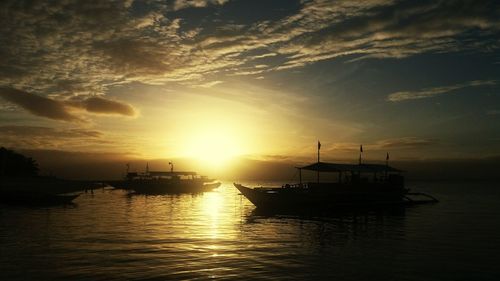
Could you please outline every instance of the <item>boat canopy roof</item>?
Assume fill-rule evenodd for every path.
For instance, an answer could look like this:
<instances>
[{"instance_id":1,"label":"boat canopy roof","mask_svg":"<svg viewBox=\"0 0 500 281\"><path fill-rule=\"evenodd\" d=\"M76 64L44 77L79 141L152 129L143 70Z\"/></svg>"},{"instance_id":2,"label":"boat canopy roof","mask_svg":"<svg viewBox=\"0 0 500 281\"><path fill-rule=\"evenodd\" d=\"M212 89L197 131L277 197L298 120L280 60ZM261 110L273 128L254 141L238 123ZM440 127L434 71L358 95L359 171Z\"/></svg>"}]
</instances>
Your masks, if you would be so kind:
<instances>
[{"instance_id":1,"label":"boat canopy roof","mask_svg":"<svg viewBox=\"0 0 500 281\"><path fill-rule=\"evenodd\" d=\"M175 172L167 171L150 171L146 173L149 176L193 176L197 175L197 173L192 171L173 171ZM138 176L139 174L140 173L133 172L129 172L128 175L133 176Z\"/></svg>"},{"instance_id":2,"label":"boat canopy roof","mask_svg":"<svg viewBox=\"0 0 500 281\"><path fill-rule=\"evenodd\" d=\"M403 171L394 168L387 165L377 164L346 164L334 163L319 162L301 167L297 167L298 169L314 171L325 172L356 172L367 173L388 172L401 172Z\"/></svg>"}]
</instances>

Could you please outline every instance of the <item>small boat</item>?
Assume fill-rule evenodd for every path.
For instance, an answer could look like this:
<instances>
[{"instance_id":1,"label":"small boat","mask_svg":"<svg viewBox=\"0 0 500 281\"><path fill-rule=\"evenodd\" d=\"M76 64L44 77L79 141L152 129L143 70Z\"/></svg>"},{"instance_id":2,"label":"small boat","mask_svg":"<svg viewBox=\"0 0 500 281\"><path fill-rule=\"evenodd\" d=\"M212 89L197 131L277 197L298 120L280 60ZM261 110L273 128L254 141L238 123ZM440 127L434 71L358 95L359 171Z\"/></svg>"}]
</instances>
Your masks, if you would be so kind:
<instances>
[{"instance_id":1,"label":"small boat","mask_svg":"<svg viewBox=\"0 0 500 281\"><path fill-rule=\"evenodd\" d=\"M61 179L54 177L33 176L35 177L8 177L0 178L0 203L3 204L16 205L39 206L60 205L69 204L80 195L75 193L76 192L82 191L92 185L92 182L86 181L80 181Z\"/></svg>"},{"instance_id":2,"label":"small boat","mask_svg":"<svg viewBox=\"0 0 500 281\"><path fill-rule=\"evenodd\" d=\"M45 206L62 205L71 204L73 200L79 196L79 194L54 194L41 192L13 191L2 191L0 194L0 203L10 205L38 206Z\"/></svg>"},{"instance_id":3,"label":"small boat","mask_svg":"<svg viewBox=\"0 0 500 281\"><path fill-rule=\"evenodd\" d=\"M146 168L146 172L141 173L137 172L128 172L124 180L108 182L110 185L117 188L133 190L137 193L144 194L192 193L196 193L210 191L220 186L221 183L205 176L201 176L192 171L173 171L173 165L171 162L171 171L149 171L148 165Z\"/></svg>"},{"instance_id":4,"label":"small boat","mask_svg":"<svg viewBox=\"0 0 500 281\"><path fill-rule=\"evenodd\" d=\"M233 184L249 201L259 209L296 211L297 210L323 210L382 207L431 202L438 202L434 197L421 193L411 193L404 185L404 178L401 171L388 165L376 164L362 164L360 159L360 164L350 164L318 162L313 164L297 168L299 172L299 183L291 184L285 184L280 187L261 187L251 188L237 183ZM302 182L302 174L303 170L316 172L317 176L316 181ZM425 196L431 200L420 200L410 199L412 195ZM320 173L330 173L327 181L320 181Z\"/></svg>"}]
</instances>

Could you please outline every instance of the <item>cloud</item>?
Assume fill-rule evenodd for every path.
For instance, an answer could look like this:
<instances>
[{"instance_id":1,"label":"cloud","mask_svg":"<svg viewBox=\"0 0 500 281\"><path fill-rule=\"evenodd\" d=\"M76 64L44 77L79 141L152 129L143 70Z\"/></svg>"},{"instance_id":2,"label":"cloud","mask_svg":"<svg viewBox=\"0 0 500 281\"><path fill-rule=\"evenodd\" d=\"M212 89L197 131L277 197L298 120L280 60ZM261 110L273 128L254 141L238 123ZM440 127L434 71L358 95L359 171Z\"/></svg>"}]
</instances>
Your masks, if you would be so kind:
<instances>
[{"instance_id":1,"label":"cloud","mask_svg":"<svg viewBox=\"0 0 500 281\"><path fill-rule=\"evenodd\" d=\"M174 10L175 11L183 9L192 7L197 8L201 8L206 7L210 4L222 5L227 2L229 1L227 0L175 0L173 8Z\"/></svg>"},{"instance_id":2,"label":"cloud","mask_svg":"<svg viewBox=\"0 0 500 281\"><path fill-rule=\"evenodd\" d=\"M388 150L411 149L419 149L434 146L439 144L438 139L413 137L405 137L384 139L363 143L344 142L322 143L321 151L325 153L325 155L334 155L337 157L346 157L357 156L361 145L363 145L364 152L387 152Z\"/></svg>"},{"instance_id":3,"label":"cloud","mask_svg":"<svg viewBox=\"0 0 500 281\"><path fill-rule=\"evenodd\" d=\"M136 110L130 105L125 103L96 96L85 98L81 100L57 100L44 97L16 89L6 88L0 88L0 96L7 101L19 106L23 108L34 115L56 120L59 120L73 122L84 122L83 118L77 116L73 109L82 109L90 113L99 114L113 114L127 116L136 116Z\"/></svg>"},{"instance_id":4,"label":"cloud","mask_svg":"<svg viewBox=\"0 0 500 281\"><path fill-rule=\"evenodd\" d=\"M66 127L62 128L55 128L39 126L11 126L0 126L0 142L5 146L9 147L35 149L39 148L50 149L61 149L65 150L70 149L81 149L93 144L105 145L107 140L103 139L103 132L81 128Z\"/></svg>"},{"instance_id":5,"label":"cloud","mask_svg":"<svg viewBox=\"0 0 500 281\"><path fill-rule=\"evenodd\" d=\"M415 148L435 145L439 142L435 139L422 138L414 137L403 137L401 138L396 138L381 140L376 142L376 143L370 146L375 149L379 149L392 148L396 149L401 148Z\"/></svg>"},{"instance_id":6,"label":"cloud","mask_svg":"<svg viewBox=\"0 0 500 281\"><path fill-rule=\"evenodd\" d=\"M500 110L496 109L490 109L492 110L487 110L486 113L488 115L493 115L491 116L496 115L500 115Z\"/></svg>"},{"instance_id":7,"label":"cloud","mask_svg":"<svg viewBox=\"0 0 500 281\"><path fill-rule=\"evenodd\" d=\"M447 86L440 87L428 88L422 90L416 91L404 91L392 93L387 96L387 100L393 102L399 102L407 100L411 100L429 98L439 95L445 94L459 90L464 88L485 86L489 86L496 85L496 80L477 80L464 83Z\"/></svg>"},{"instance_id":8,"label":"cloud","mask_svg":"<svg viewBox=\"0 0 500 281\"><path fill-rule=\"evenodd\" d=\"M366 58L402 58L422 53L435 52L453 52L461 50L478 51L476 44L483 45L484 50L492 48L498 49L498 45L489 35L498 33L499 29L498 11L492 2L486 3L480 3L472 1L460 1L420 2L367 1L360 5L354 4L354 2L342 1L332 5L329 1L314 1L304 7L301 13L302 17L296 17L284 24L283 28L297 29L297 25L303 28L307 27L309 32L299 33L284 44L278 49L281 54L286 53L291 55L290 59L282 65L279 69L297 67L320 60L324 60L347 55L356 55ZM316 23L317 29L307 26L304 17L309 10L309 20ZM475 40L463 40L473 36L477 36ZM331 20L325 24L324 20Z\"/></svg>"},{"instance_id":9,"label":"cloud","mask_svg":"<svg viewBox=\"0 0 500 281\"><path fill-rule=\"evenodd\" d=\"M223 83L223 81L217 81L219 80L215 81L208 82L198 85L200 87L206 88L210 88L221 83Z\"/></svg>"},{"instance_id":10,"label":"cloud","mask_svg":"<svg viewBox=\"0 0 500 281\"><path fill-rule=\"evenodd\" d=\"M0 126L0 145L14 149L50 149L66 151L81 151L85 153L103 152L108 153L112 151L119 154L126 155L137 155L141 154L136 147L144 147L150 144L139 136L126 132L120 132L116 133L103 131L91 128L88 124L81 124L68 123L64 124L60 124L56 127L37 126L7 125Z\"/></svg>"},{"instance_id":11,"label":"cloud","mask_svg":"<svg viewBox=\"0 0 500 281\"><path fill-rule=\"evenodd\" d=\"M283 8L283 16L272 18L257 17L253 20L241 22L225 18L230 9L237 9L238 1L225 6L226 0L178 0L169 5L159 1L147 1L140 4L116 1L88 1L82 2L68 0L60 2L20 2L13 5L8 1L0 2L0 10L5 11L5 16L0 18L0 32L4 44L0 44L0 86L18 89L26 92L47 93L59 92L60 97L104 95L114 86L137 82L156 85L164 85L171 82L199 85L211 80L224 80L225 75L261 76L265 73L299 67L319 61L352 55L354 59L379 58L402 58L419 54L465 51L474 52L491 52L499 49L500 16L495 1L405 1L382 0L362 1L340 1L320 0L304 1L295 9ZM216 6L221 13L199 13L199 18L188 18L186 8L196 7L200 10Z\"/></svg>"},{"instance_id":12,"label":"cloud","mask_svg":"<svg viewBox=\"0 0 500 281\"><path fill-rule=\"evenodd\" d=\"M5 136L6 135L20 137L27 137L42 136L52 138L52 137L67 138L99 138L103 136L102 132L94 130L83 129L77 128L70 128L64 129L58 128L54 128L39 126L24 126L8 125L6 126L0 126L0 133Z\"/></svg>"},{"instance_id":13,"label":"cloud","mask_svg":"<svg viewBox=\"0 0 500 281\"><path fill-rule=\"evenodd\" d=\"M134 108L130 105L118 101L106 99L101 97L91 97L84 100L81 105L85 110L92 113L103 114L115 114L127 116L135 116L136 112Z\"/></svg>"},{"instance_id":14,"label":"cloud","mask_svg":"<svg viewBox=\"0 0 500 281\"><path fill-rule=\"evenodd\" d=\"M165 58L168 58L168 53L161 50L162 45L150 40L144 39L140 40L134 39L122 39L96 43L94 47L99 50L102 50L106 59L110 61L110 66L115 71L119 73L125 73L132 76L141 75L150 75L159 74L171 71L172 63L168 63Z\"/></svg>"},{"instance_id":15,"label":"cloud","mask_svg":"<svg viewBox=\"0 0 500 281\"><path fill-rule=\"evenodd\" d=\"M81 119L67 111L67 109L63 102L54 100L14 89L6 88L0 88L0 97L23 108L31 113L35 115L52 119L56 120L71 121L81 121Z\"/></svg>"}]
</instances>

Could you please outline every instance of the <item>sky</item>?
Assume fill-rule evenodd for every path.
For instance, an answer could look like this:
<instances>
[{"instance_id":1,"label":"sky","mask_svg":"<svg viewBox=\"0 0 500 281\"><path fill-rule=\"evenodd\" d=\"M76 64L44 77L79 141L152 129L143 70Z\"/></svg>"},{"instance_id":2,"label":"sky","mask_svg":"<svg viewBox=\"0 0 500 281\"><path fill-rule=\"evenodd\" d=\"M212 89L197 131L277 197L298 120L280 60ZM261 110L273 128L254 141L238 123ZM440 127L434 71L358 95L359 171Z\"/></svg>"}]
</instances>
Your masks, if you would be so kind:
<instances>
[{"instance_id":1,"label":"sky","mask_svg":"<svg viewBox=\"0 0 500 281\"><path fill-rule=\"evenodd\" d=\"M238 157L268 161L279 161L286 159L316 160L317 141L321 141L321 159L340 159L357 161L361 143L365 159L384 160L387 152L396 160L489 158L500 156L500 3L496 1L374 1L276 0L76 1L7 1L0 1L0 145L17 150L45 151L93 155L122 155L139 159L193 159L208 166L222 167Z\"/></svg>"}]
</instances>

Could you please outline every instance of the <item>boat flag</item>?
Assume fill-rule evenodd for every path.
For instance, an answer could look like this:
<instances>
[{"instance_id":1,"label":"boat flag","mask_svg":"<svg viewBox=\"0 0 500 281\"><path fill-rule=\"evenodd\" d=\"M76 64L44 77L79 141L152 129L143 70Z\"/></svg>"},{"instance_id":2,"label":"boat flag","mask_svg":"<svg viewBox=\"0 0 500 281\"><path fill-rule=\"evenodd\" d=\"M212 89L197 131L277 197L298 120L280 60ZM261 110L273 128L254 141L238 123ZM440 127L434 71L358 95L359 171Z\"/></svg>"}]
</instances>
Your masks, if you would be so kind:
<instances>
[{"instance_id":1,"label":"boat flag","mask_svg":"<svg viewBox=\"0 0 500 281\"><path fill-rule=\"evenodd\" d=\"M320 162L320 152L321 144L319 140L318 141L318 146L317 161L319 165ZM319 168L317 171L317 181L319 184Z\"/></svg>"},{"instance_id":2,"label":"boat flag","mask_svg":"<svg viewBox=\"0 0 500 281\"><path fill-rule=\"evenodd\" d=\"M362 157L363 149L361 144L360 146L360 150L359 161L360 166L362 162Z\"/></svg>"},{"instance_id":3,"label":"boat flag","mask_svg":"<svg viewBox=\"0 0 500 281\"><path fill-rule=\"evenodd\" d=\"M389 154L387 151L386 158L386 165L385 174L385 178L387 178L388 166L389 168L388 164L389 158Z\"/></svg>"},{"instance_id":4,"label":"boat flag","mask_svg":"<svg viewBox=\"0 0 500 281\"><path fill-rule=\"evenodd\" d=\"M318 158L317 156L318 160L318 164L320 160L320 152L321 144L319 140L318 141L318 154L317 152L318 156L317 154Z\"/></svg>"}]
</instances>

